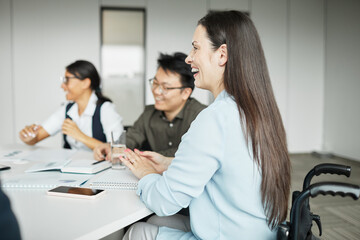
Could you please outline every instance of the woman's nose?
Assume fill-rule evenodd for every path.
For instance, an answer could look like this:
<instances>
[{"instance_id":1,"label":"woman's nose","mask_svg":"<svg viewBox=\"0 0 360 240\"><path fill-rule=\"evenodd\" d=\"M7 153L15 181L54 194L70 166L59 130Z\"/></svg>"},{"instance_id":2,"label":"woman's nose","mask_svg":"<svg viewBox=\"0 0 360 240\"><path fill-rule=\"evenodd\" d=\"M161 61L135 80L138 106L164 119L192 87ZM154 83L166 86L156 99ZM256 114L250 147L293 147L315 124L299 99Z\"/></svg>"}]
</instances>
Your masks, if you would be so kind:
<instances>
[{"instance_id":1,"label":"woman's nose","mask_svg":"<svg viewBox=\"0 0 360 240\"><path fill-rule=\"evenodd\" d=\"M185 61L187 64L191 64L192 60L192 51L191 51L186 58Z\"/></svg>"}]
</instances>

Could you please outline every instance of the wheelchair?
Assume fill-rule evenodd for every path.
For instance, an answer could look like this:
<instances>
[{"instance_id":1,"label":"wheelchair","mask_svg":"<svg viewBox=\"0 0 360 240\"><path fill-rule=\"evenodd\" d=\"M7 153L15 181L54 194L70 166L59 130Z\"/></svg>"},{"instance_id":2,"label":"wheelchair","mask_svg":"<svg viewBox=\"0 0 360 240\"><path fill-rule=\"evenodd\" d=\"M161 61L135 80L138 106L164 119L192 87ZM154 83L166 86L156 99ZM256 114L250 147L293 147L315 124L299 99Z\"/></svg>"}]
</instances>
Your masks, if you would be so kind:
<instances>
[{"instance_id":1,"label":"wheelchair","mask_svg":"<svg viewBox=\"0 0 360 240\"><path fill-rule=\"evenodd\" d=\"M314 184L310 184L313 177L322 174L335 174L350 177L351 171L351 167L343 165L326 163L324 164L319 164L309 171L304 179L302 191L294 191L292 195L292 204L290 212L290 221L279 225L277 233L277 240L315 240L320 239L314 235L311 230L314 220L319 229L319 235L322 236L322 227L319 215L314 214L310 211L309 198L314 198L320 194L325 195L330 195L334 196L339 195L343 197L351 197L355 200L359 199L360 191L360 187L357 185L338 182L319 182Z\"/></svg>"}]
</instances>

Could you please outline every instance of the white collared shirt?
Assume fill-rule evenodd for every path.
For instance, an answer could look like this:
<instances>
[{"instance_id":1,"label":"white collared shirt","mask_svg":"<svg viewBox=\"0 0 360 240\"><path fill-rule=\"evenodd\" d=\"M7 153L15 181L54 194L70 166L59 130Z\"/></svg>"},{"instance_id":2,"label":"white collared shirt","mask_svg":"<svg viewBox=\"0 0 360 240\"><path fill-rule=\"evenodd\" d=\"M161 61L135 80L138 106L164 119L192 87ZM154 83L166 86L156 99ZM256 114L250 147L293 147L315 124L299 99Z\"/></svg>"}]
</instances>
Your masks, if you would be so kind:
<instances>
[{"instance_id":1,"label":"white collared shirt","mask_svg":"<svg viewBox=\"0 0 360 240\"><path fill-rule=\"evenodd\" d=\"M94 114L96 106L96 103L98 99L94 92L93 92L91 96L84 112L79 117L78 110L78 106L75 102L68 111L68 115L77 125L80 130L86 135L92 137L92 118ZM108 142L110 142L111 136L111 131L119 132L123 130L122 120L121 116L116 112L114 103L109 102L104 102L100 109L100 120L105 134ZM57 134L57 133L61 132L62 127L65 117L66 105L70 102L67 102L61 107L46 120L43 122L42 126L48 134L52 136ZM67 140L72 149L79 149L83 150L92 151L86 145L82 143L67 135Z\"/></svg>"}]
</instances>

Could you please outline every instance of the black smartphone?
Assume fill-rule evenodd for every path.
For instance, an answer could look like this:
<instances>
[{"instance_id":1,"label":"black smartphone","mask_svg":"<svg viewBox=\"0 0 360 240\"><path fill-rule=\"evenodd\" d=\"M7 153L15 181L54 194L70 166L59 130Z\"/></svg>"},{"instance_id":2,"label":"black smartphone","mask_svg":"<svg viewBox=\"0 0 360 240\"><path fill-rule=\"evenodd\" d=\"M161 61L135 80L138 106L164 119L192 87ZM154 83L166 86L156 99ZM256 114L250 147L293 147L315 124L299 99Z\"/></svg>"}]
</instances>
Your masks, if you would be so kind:
<instances>
[{"instance_id":1,"label":"black smartphone","mask_svg":"<svg viewBox=\"0 0 360 240\"><path fill-rule=\"evenodd\" d=\"M11 168L12 167L8 166L0 164L0 171L5 170L7 170Z\"/></svg>"},{"instance_id":2,"label":"black smartphone","mask_svg":"<svg viewBox=\"0 0 360 240\"><path fill-rule=\"evenodd\" d=\"M48 191L48 195L58 196L69 197L79 198L92 199L96 198L101 195L106 191L104 190L88 188L77 187L61 186L60 186L55 188Z\"/></svg>"}]
</instances>

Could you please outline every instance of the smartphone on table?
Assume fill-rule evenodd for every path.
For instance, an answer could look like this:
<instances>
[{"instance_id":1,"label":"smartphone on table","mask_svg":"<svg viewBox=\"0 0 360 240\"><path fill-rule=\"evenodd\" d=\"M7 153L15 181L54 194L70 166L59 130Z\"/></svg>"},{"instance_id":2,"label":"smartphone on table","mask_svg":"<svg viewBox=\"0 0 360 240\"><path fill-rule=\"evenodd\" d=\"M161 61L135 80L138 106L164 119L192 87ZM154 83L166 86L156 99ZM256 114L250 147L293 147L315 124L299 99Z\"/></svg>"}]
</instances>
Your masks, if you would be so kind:
<instances>
[{"instance_id":1,"label":"smartphone on table","mask_svg":"<svg viewBox=\"0 0 360 240\"><path fill-rule=\"evenodd\" d=\"M68 197L79 198L90 199L94 199L104 194L106 190L94 189L90 188L74 187L64 186L60 186L55 188L48 191L47 193L48 195L57 196Z\"/></svg>"}]
</instances>

